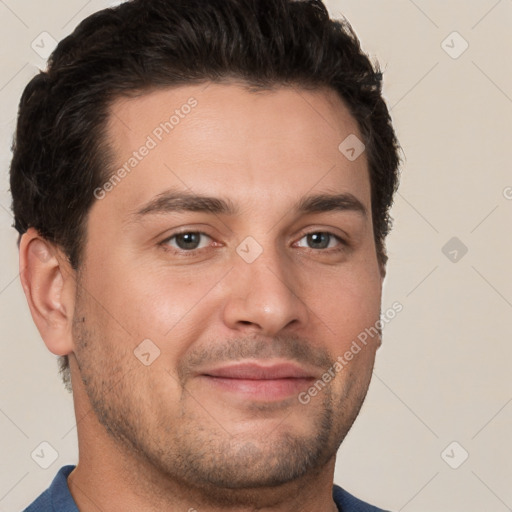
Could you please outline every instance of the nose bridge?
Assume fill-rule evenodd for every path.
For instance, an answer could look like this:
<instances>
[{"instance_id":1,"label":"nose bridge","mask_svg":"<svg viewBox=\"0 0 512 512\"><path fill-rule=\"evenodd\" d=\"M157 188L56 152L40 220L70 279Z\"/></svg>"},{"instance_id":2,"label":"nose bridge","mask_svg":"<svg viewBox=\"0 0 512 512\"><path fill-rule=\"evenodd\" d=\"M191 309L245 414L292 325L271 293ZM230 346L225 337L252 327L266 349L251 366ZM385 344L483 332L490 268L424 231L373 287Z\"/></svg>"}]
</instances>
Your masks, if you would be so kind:
<instances>
[{"instance_id":1,"label":"nose bridge","mask_svg":"<svg viewBox=\"0 0 512 512\"><path fill-rule=\"evenodd\" d=\"M247 237L237 246L233 261L234 268L230 275L230 283L225 312L225 322L232 328L237 329L250 327L260 330L269 335L274 335L284 328L292 324L305 324L307 320L307 309L300 297L300 282L293 277L294 270L285 253L273 244L270 237L266 237L264 245L251 237Z\"/></svg>"}]
</instances>

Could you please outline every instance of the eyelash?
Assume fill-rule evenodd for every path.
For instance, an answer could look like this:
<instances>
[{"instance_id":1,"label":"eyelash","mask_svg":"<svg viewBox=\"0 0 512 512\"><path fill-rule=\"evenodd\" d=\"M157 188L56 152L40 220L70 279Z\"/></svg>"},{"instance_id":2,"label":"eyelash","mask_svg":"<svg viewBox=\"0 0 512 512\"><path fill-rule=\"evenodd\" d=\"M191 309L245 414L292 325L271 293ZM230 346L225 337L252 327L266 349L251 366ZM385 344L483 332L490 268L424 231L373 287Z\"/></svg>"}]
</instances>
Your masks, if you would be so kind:
<instances>
[{"instance_id":1,"label":"eyelash","mask_svg":"<svg viewBox=\"0 0 512 512\"><path fill-rule=\"evenodd\" d=\"M200 231L181 231L183 232L178 232L165 239L159 244L166 251L185 256L195 256L200 251L211 249L211 247L198 248L189 250L177 248L169 247L168 243L179 235L194 234L202 235L213 240L212 237L205 233ZM307 247L306 249L310 251L326 253L328 254L342 251L348 247L348 244L345 240L331 232L327 231L310 231L304 233L300 236L299 241L308 236L308 235L319 234L325 234L338 241L339 245L333 248L319 249L311 248Z\"/></svg>"}]
</instances>

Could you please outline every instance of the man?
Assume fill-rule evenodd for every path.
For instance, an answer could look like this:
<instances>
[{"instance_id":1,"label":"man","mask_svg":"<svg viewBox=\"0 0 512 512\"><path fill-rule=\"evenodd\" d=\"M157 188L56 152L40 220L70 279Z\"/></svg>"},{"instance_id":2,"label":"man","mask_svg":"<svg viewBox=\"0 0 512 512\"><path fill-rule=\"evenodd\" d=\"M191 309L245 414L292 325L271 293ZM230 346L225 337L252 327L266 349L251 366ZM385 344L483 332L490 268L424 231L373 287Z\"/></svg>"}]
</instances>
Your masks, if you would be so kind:
<instances>
[{"instance_id":1,"label":"man","mask_svg":"<svg viewBox=\"0 0 512 512\"><path fill-rule=\"evenodd\" d=\"M21 280L34 321L48 349L58 356L63 377L73 393L79 444L79 464L62 468L49 488L26 511L279 511L329 512L378 511L333 484L336 452L358 414L367 391L380 338L379 319L386 258L384 241L389 229L388 211L397 185L398 145L381 92L380 74L362 51L348 23L331 21L320 0L134 0L89 16L54 50L46 70L32 79L22 95L11 168L14 221L19 234Z\"/></svg>"}]
</instances>

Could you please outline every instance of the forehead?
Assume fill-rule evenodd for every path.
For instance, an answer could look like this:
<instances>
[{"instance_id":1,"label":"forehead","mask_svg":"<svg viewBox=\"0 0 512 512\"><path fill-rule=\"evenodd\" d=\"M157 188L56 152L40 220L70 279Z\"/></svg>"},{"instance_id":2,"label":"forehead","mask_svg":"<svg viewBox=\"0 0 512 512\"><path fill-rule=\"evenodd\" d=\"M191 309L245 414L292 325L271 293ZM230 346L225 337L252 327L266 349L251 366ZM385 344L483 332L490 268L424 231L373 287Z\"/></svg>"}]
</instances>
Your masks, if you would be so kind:
<instances>
[{"instance_id":1,"label":"forehead","mask_svg":"<svg viewBox=\"0 0 512 512\"><path fill-rule=\"evenodd\" d=\"M339 148L342 141L362 139L356 122L336 93L329 89L306 90L295 87L277 87L272 90L250 91L238 84L201 84L155 90L135 97L118 99L112 104L107 132L114 156L111 172L117 175L108 188L109 203L125 213L170 188L217 196L232 196L237 203L249 206L258 204L263 198L272 199L266 207L287 198L296 200L309 191L351 192L370 209L370 191L366 156L364 152L355 160L349 160Z\"/></svg>"}]
</instances>

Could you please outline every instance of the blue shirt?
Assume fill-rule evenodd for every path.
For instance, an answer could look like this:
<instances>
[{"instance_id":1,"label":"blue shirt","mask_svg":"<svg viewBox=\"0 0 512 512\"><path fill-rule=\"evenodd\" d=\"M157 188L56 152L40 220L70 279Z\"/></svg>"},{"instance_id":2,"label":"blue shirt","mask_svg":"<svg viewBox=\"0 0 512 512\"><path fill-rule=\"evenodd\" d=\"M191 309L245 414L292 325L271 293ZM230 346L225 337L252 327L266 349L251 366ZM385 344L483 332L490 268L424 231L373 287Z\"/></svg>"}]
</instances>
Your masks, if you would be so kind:
<instances>
[{"instance_id":1,"label":"blue shirt","mask_svg":"<svg viewBox=\"0 0 512 512\"><path fill-rule=\"evenodd\" d=\"M61 468L52 482L49 488L45 491L30 505L22 512L80 512L69 490L67 483L67 477L76 466L68 465ZM359 500L338 486L333 485L333 498L340 512L386 512L382 510Z\"/></svg>"}]
</instances>

